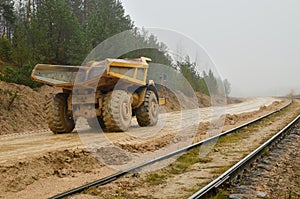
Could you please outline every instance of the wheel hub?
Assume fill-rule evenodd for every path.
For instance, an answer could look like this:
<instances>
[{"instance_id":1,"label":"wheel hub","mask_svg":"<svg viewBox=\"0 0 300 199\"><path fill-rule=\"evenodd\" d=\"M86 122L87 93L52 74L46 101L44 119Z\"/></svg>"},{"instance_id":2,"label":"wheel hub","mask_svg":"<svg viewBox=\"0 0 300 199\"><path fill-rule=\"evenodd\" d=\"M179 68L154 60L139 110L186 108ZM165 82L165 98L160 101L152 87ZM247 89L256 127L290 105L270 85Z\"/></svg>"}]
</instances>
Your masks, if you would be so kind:
<instances>
[{"instance_id":1,"label":"wheel hub","mask_svg":"<svg viewBox=\"0 0 300 199\"><path fill-rule=\"evenodd\" d=\"M152 114L154 116L156 116L158 111L158 106L156 102L154 101L153 100L151 104Z\"/></svg>"},{"instance_id":2,"label":"wheel hub","mask_svg":"<svg viewBox=\"0 0 300 199\"><path fill-rule=\"evenodd\" d=\"M121 110L123 118L126 119L130 118L131 113L130 112L130 108L128 104L129 103L123 103L121 109L122 107L122 112Z\"/></svg>"}]
</instances>

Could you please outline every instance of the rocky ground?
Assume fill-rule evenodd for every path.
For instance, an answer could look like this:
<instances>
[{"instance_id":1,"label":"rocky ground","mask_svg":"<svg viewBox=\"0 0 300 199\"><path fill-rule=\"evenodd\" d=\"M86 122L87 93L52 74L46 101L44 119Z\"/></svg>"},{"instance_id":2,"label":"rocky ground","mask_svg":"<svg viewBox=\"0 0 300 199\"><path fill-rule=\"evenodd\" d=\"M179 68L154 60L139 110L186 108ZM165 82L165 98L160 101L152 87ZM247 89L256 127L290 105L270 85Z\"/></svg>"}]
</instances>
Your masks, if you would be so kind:
<instances>
[{"instance_id":1,"label":"rocky ground","mask_svg":"<svg viewBox=\"0 0 300 199\"><path fill-rule=\"evenodd\" d=\"M299 122L296 129L267 154L266 154L264 158L258 162L256 162L254 166L247 171L239 181L227 190L231 194L227 196L231 199L263 198L274 199L272 198L289 199L300 199L300 150L299 152L300 144L300 132L299 130L300 124Z\"/></svg>"}]
</instances>

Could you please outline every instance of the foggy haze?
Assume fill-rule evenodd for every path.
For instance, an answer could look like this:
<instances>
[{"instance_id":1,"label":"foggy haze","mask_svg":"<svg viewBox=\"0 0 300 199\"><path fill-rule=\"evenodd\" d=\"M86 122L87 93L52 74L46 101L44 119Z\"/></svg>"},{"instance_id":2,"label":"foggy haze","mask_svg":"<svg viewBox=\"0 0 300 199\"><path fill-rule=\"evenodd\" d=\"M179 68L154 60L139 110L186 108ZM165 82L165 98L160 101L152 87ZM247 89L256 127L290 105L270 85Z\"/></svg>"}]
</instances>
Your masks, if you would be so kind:
<instances>
[{"instance_id":1,"label":"foggy haze","mask_svg":"<svg viewBox=\"0 0 300 199\"><path fill-rule=\"evenodd\" d=\"M294 0L254 0L250 1L246 0L234 0L220 1L214 0L198 1L194 0L180 1L165 0L161 1L157 0L148 1L144 0L122 0L126 13L129 14L137 27L153 27L170 29L181 33L190 37L203 46L216 64L217 69L219 73L223 78L227 78L232 84L232 89L231 96L278 96L288 94L292 88L298 93L300 93L300 78L298 77L300 72L300 57L298 54L300 50L300 1Z\"/></svg>"}]
</instances>

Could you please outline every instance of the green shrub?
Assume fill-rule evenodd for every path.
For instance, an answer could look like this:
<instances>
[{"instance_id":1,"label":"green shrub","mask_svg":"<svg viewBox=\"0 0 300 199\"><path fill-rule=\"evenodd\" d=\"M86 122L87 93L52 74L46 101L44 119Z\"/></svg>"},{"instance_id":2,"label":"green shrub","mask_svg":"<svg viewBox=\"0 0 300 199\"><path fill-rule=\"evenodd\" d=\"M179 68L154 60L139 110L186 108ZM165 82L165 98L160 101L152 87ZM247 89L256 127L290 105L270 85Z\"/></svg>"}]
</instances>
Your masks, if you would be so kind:
<instances>
[{"instance_id":1,"label":"green shrub","mask_svg":"<svg viewBox=\"0 0 300 199\"><path fill-rule=\"evenodd\" d=\"M6 38L4 35L3 35L0 40L0 59L6 62L8 62L12 61L11 57L12 55L12 47L10 43Z\"/></svg>"},{"instance_id":2,"label":"green shrub","mask_svg":"<svg viewBox=\"0 0 300 199\"><path fill-rule=\"evenodd\" d=\"M36 82L34 82L31 78L31 74L33 67L32 67L29 65L24 65L24 66L16 68L13 68L9 67L4 69L4 73L1 75L0 76L0 80L7 82L21 84L28 86L32 88L37 88L41 86L43 84Z\"/></svg>"}]
</instances>

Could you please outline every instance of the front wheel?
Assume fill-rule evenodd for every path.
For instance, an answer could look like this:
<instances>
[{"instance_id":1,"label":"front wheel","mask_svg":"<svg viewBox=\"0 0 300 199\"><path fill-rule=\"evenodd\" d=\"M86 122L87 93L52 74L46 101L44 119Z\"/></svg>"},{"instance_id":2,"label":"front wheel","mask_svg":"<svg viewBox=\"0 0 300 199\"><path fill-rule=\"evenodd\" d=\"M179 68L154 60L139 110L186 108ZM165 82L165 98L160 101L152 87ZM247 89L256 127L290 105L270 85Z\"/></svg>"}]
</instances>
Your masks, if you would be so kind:
<instances>
[{"instance_id":1,"label":"front wheel","mask_svg":"<svg viewBox=\"0 0 300 199\"><path fill-rule=\"evenodd\" d=\"M154 92L150 90L147 90L146 92L144 101L142 105L138 108L135 111L136 116L139 126L143 127L148 126L152 126L156 125L158 121L158 117L159 111L158 109L159 107L157 98Z\"/></svg>"}]
</instances>

